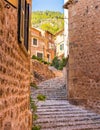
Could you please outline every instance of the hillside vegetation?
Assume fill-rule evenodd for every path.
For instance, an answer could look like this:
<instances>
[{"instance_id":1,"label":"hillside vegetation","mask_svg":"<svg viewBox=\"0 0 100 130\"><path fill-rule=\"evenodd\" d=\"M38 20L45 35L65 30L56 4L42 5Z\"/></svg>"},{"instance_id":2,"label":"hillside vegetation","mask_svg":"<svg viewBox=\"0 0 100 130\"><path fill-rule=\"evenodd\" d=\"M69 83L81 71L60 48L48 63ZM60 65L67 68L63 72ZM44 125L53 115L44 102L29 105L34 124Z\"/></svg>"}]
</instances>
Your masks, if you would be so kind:
<instances>
[{"instance_id":1,"label":"hillside vegetation","mask_svg":"<svg viewBox=\"0 0 100 130\"><path fill-rule=\"evenodd\" d=\"M31 19L32 25L33 27L38 28L51 32L53 34L57 33L58 32L64 28L64 18L63 20L64 15L60 12L48 11L34 11L36 12L32 12L32 21Z\"/></svg>"}]
</instances>

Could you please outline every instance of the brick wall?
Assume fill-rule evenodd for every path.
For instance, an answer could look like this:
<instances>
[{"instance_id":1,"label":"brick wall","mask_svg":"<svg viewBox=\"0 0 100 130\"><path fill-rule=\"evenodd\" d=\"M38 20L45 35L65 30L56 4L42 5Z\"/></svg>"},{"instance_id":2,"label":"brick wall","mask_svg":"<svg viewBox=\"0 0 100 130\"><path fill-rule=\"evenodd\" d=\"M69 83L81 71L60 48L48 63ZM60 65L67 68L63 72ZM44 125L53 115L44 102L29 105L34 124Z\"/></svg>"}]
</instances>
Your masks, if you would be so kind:
<instances>
[{"instance_id":1,"label":"brick wall","mask_svg":"<svg viewBox=\"0 0 100 130\"><path fill-rule=\"evenodd\" d=\"M10 8L5 8L7 7L6 4L7 4L4 0L0 0L0 130L31 130L31 122L32 122L30 109L29 106L29 90L30 78L30 74L29 69L30 71L29 63L29 59L28 54L26 57L26 54L22 50L18 42L17 35L17 23L18 19L17 12L18 10L12 6L10 4Z\"/></svg>"},{"instance_id":2,"label":"brick wall","mask_svg":"<svg viewBox=\"0 0 100 130\"><path fill-rule=\"evenodd\" d=\"M68 77L69 83L68 87L69 93L68 91L69 99L75 99L78 103L82 103L100 112L100 1L96 0L79 0L78 2L71 4L68 5L69 13L69 48L69 79Z\"/></svg>"}]
</instances>

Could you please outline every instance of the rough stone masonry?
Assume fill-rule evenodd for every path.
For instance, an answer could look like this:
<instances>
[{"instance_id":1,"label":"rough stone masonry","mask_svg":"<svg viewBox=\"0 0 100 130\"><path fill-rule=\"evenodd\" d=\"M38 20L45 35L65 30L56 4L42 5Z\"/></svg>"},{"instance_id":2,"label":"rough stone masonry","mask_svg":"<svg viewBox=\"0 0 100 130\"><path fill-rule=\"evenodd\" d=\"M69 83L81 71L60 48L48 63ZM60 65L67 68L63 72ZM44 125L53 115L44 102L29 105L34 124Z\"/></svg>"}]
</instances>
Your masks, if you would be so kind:
<instances>
[{"instance_id":1,"label":"rough stone masonry","mask_svg":"<svg viewBox=\"0 0 100 130\"><path fill-rule=\"evenodd\" d=\"M90 107L99 112L100 112L100 0L68 0L70 1L65 4L65 9L66 7L69 11L69 78L68 76L69 87L68 89L69 91L68 96L69 94L69 99L74 101L77 103L82 103Z\"/></svg>"},{"instance_id":2,"label":"rough stone masonry","mask_svg":"<svg viewBox=\"0 0 100 130\"><path fill-rule=\"evenodd\" d=\"M29 56L26 56L24 52L20 46L18 42L18 36L17 32L18 26L18 9L13 7L13 6L8 4L6 1L2 0L0 0L0 130L31 130L32 118L32 117L29 106L29 96L30 78L30 74L29 69L30 71L29 63L30 65L30 60Z\"/></svg>"}]
</instances>

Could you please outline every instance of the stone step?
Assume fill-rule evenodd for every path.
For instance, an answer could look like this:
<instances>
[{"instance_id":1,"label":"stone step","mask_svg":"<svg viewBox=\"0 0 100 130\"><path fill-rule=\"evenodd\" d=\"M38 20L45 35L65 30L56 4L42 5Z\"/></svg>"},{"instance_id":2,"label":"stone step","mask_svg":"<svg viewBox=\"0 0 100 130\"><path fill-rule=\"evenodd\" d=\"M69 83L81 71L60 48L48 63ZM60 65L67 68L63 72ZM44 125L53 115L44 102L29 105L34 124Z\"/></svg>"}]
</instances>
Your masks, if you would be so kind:
<instances>
[{"instance_id":1,"label":"stone step","mask_svg":"<svg viewBox=\"0 0 100 130\"><path fill-rule=\"evenodd\" d=\"M67 98L66 90L65 85L63 78L55 78L41 83L40 85L39 83L39 89L34 91L32 88L32 96L35 100L36 95L40 93L46 95L47 97L47 98L45 102L38 102L38 107L37 111L38 117L37 121L33 122L34 123L41 126L41 130L100 130L100 115L89 110L85 110L85 108L78 106L72 105L66 100Z\"/></svg>"},{"instance_id":2,"label":"stone step","mask_svg":"<svg viewBox=\"0 0 100 130\"><path fill-rule=\"evenodd\" d=\"M65 98L50 98L52 99L47 98L46 99L58 101L60 100L64 101L62 100L68 100ZM37 101L37 98L34 98L34 101ZM33 97L32 96L32 98L33 98Z\"/></svg>"},{"instance_id":3,"label":"stone step","mask_svg":"<svg viewBox=\"0 0 100 130\"><path fill-rule=\"evenodd\" d=\"M40 130L100 130L100 128L97 128L95 125L92 129L90 125L84 126L86 125L82 125L80 126L68 126L62 127L64 126L53 128L49 127L51 128L43 128Z\"/></svg>"},{"instance_id":4,"label":"stone step","mask_svg":"<svg viewBox=\"0 0 100 130\"><path fill-rule=\"evenodd\" d=\"M44 91L38 91L33 93L32 95L36 95L40 93L41 94L45 94L52 95L56 94L56 96L66 96L66 93L64 92L59 92L55 91L57 92L52 91L54 92L48 91L42 90Z\"/></svg>"},{"instance_id":5,"label":"stone step","mask_svg":"<svg viewBox=\"0 0 100 130\"><path fill-rule=\"evenodd\" d=\"M75 108L68 106L64 106L66 105L60 106L62 105L56 106L57 105L51 106L45 105L44 107L43 104L41 108L41 106L38 106L38 109L42 109L40 110L45 109L77 109L79 108Z\"/></svg>"},{"instance_id":6,"label":"stone step","mask_svg":"<svg viewBox=\"0 0 100 130\"><path fill-rule=\"evenodd\" d=\"M43 111L47 112L54 111L52 112L57 111L61 112L64 111L74 111L81 112L81 110L76 108L64 107L60 107L59 109L55 108L41 108L43 109L39 108L38 108L37 112L45 112ZM87 112L85 110L82 111Z\"/></svg>"},{"instance_id":7,"label":"stone step","mask_svg":"<svg viewBox=\"0 0 100 130\"><path fill-rule=\"evenodd\" d=\"M64 116L59 118L57 117L53 117L47 118L49 117L45 118L42 119L42 121L40 117L36 122L37 123L44 123L49 122L47 123L52 122L56 122L54 121L58 122L62 122L65 121L63 122L76 121L84 121L88 123L88 121L93 121L95 124L97 120L98 121L100 122L100 117L98 117L94 116L90 118L85 116L83 117L84 116L78 117L79 116L75 117L77 116L73 117L66 117Z\"/></svg>"},{"instance_id":8,"label":"stone step","mask_svg":"<svg viewBox=\"0 0 100 130\"><path fill-rule=\"evenodd\" d=\"M49 114L47 115L52 114L64 114L62 115L69 114L77 114L75 115L83 114L87 114L87 112L83 111L78 111L74 110L76 111L49 111L45 112L47 111L41 111L43 112L40 111L36 112L40 115L46 115ZM89 114L92 116L96 114L88 113Z\"/></svg>"},{"instance_id":9,"label":"stone step","mask_svg":"<svg viewBox=\"0 0 100 130\"><path fill-rule=\"evenodd\" d=\"M91 111L80 108L76 107L69 106L71 105L65 105L67 104L63 105L58 104L60 105L55 104L57 105L44 105L38 106L38 109L42 109L40 110L44 109L48 109L46 110L51 109L59 109L64 110L62 109L68 110L66 109L70 110L68 109L73 110L77 110L81 111L81 109L86 112L90 112L94 113Z\"/></svg>"},{"instance_id":10,"label":"stone step","mask_svg":"<svg viewBox=\"0 0 100 130\"><path fill-rule=\"evenodd\" d=\"M50 121L51 122L57 120L55 121L60 121L64 120L69 121L75 121L82 120L80 121L84 120L88 121L89 120L93 120L94 121L99 120L100 122L100 117L94 116L90 118L86 116L81 115L83 116L75 116L71 117L65 116L49 116L48 114L48 116L44 118L40 116L38 116L38 120L36 121L37 123L42 122Z\"/></svg>"},{"instance_id":11,"label":"stone step","mask_svg":"<svg viewBox=\"0 0 100 130\"><path fill-rule=\"evenodd\" d=\"M36 92L32 94L34 96L38 94L45 94L50 95L54 96L52 95L61 96L66 96L66 93L64 92L60 93L62 92L56 92L58 91L54 92L49 92L51 91L48 92L44 90L45 91L42 91Z\"/></svg>"},{"instance_id":12,"label":"stone step","mask_svg":"<svg viewBox=\"0 0 100 130\"><path fill-rule=\"evenodd\" d=\"M47 94L46 92L41 92L37 93L31 95L34 97L39 94L42 94L48 97L52 97L50 98L54 97L58 98L62 97L66 97L67 96L63 93L56 94L58 93L50 94L52 93Z\"/></svg>"},{"instance_id":13,"label":"stone step","mask_svg":"<svg viewBox=\"0 0 100 130\"><path fill-rule=\"evenodd\" d=\"M80 112L87 113L87 111L83 110L84 111L79 110L81 109L73 108L68 107L70 108L66 107L68 108L63 107L65 108L54 109L56 108L48 108L50 109L44 108L45 109L38 108L37 112L43 112L41 113L46 112L56 112L57 111L62 113L63 110L64 114L66 112L71 112L71 113L75 112L82 113Z\"/></svg>"},{"instance_id":14,"label":"stone step","mask_svg":"<svg viewBox=\"0 0 100 130\"><path fill-rule=\"evenodd\" d=\"M59 114L61 113L57 114L56 113L54 114L50 115L52 114L38 114L39 118L63 118L61 117L68 118L72 118L76 117L77 119L77 117L82 118L80 117L85 117L89 118L94 117L98 119L100 116L98 116L94 114L88 113L86 113L82 114L84 113L76 114L69 114L71 113L67 114L61 114L63 113Z\"/></svg>"},{"instance_id":15,"label":"stone step","mask_svg":"<svg viewBox=\"0 0 100 130\"><path fill-rule=\"evenodd\" d=\"M37 95L42 94L48 97L49 97L53 98L51 97L59 98L66 97L64 98L68 97L63 95L57 95L57 97L55 93L55 95L50 95L49 93L49 95L45 93L38 93L34 95L32 95L32 97L36 97Z\"/></svg>"},{"instance_id":16,"label":"stone step","mask_svg":"<svg viewBox=\"0 0 100 130\"><path fill-rule=\"evenodd\" d=\"M64 101L60 100L59 101L53 100L47 100L44 102L39 102L38 105L42 107L45 106L62 106L69 105L69 102L66 100L62 100ZM75 106L70 104L70 106L77 107ZM78 106L77 108L79 108Z\"/></svg>"},{"instance_id":17,"label":"stone step","mask_svg":"<svg viewBox=\"0 0 100 130\"><path fill-rule=\"evenodd\" d=\"M83 120L85 121L72 121L66 122L66 120L64 120L61 122L62 121L58 122L55 120L55 122L49 122L39 123L36 124L40 124L38 125L42 126L42 128L53 128L62 127L66 127L64 126L69 127L70 125L70 129L72 125L73 128L81 128L81 130L83 125L84 127L83 126L84 130L86 128L93 128L91 129L96 128L100 128L100 119L99 121L97 120L96 122L89 120L90 121Z\"/></svg>"}]
</instances>

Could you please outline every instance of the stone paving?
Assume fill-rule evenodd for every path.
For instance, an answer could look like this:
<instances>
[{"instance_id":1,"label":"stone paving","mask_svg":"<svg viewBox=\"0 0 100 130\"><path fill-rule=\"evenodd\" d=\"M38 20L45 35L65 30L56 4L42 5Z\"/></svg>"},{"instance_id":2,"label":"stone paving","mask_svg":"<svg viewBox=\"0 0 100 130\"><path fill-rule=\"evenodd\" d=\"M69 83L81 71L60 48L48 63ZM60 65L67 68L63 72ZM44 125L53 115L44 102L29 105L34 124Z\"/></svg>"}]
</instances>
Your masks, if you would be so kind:
<instances>
[{"instance_id":1,"label":"stone paving","mask_svg":"<svg viewBox=\"0 0 100 130\"><path fill-rule=\"evenodd\" d=\"M32 94L32 96L35 100L36 95L39 94L43 94L47 96L47 100L44 102L39 102L38 104L38 108L37 112L38 116L38 120L35 122L36 124L41 126L41 130L100 130L100 114L98 114L79 106L72 105L68 102L66 92L65 82L64 82L63 78L59 77L60 78L56 78L45 81L39 84L39 89L35 91L34 90L34 89L31 90Z\"/></svg>"}]
</instances>

